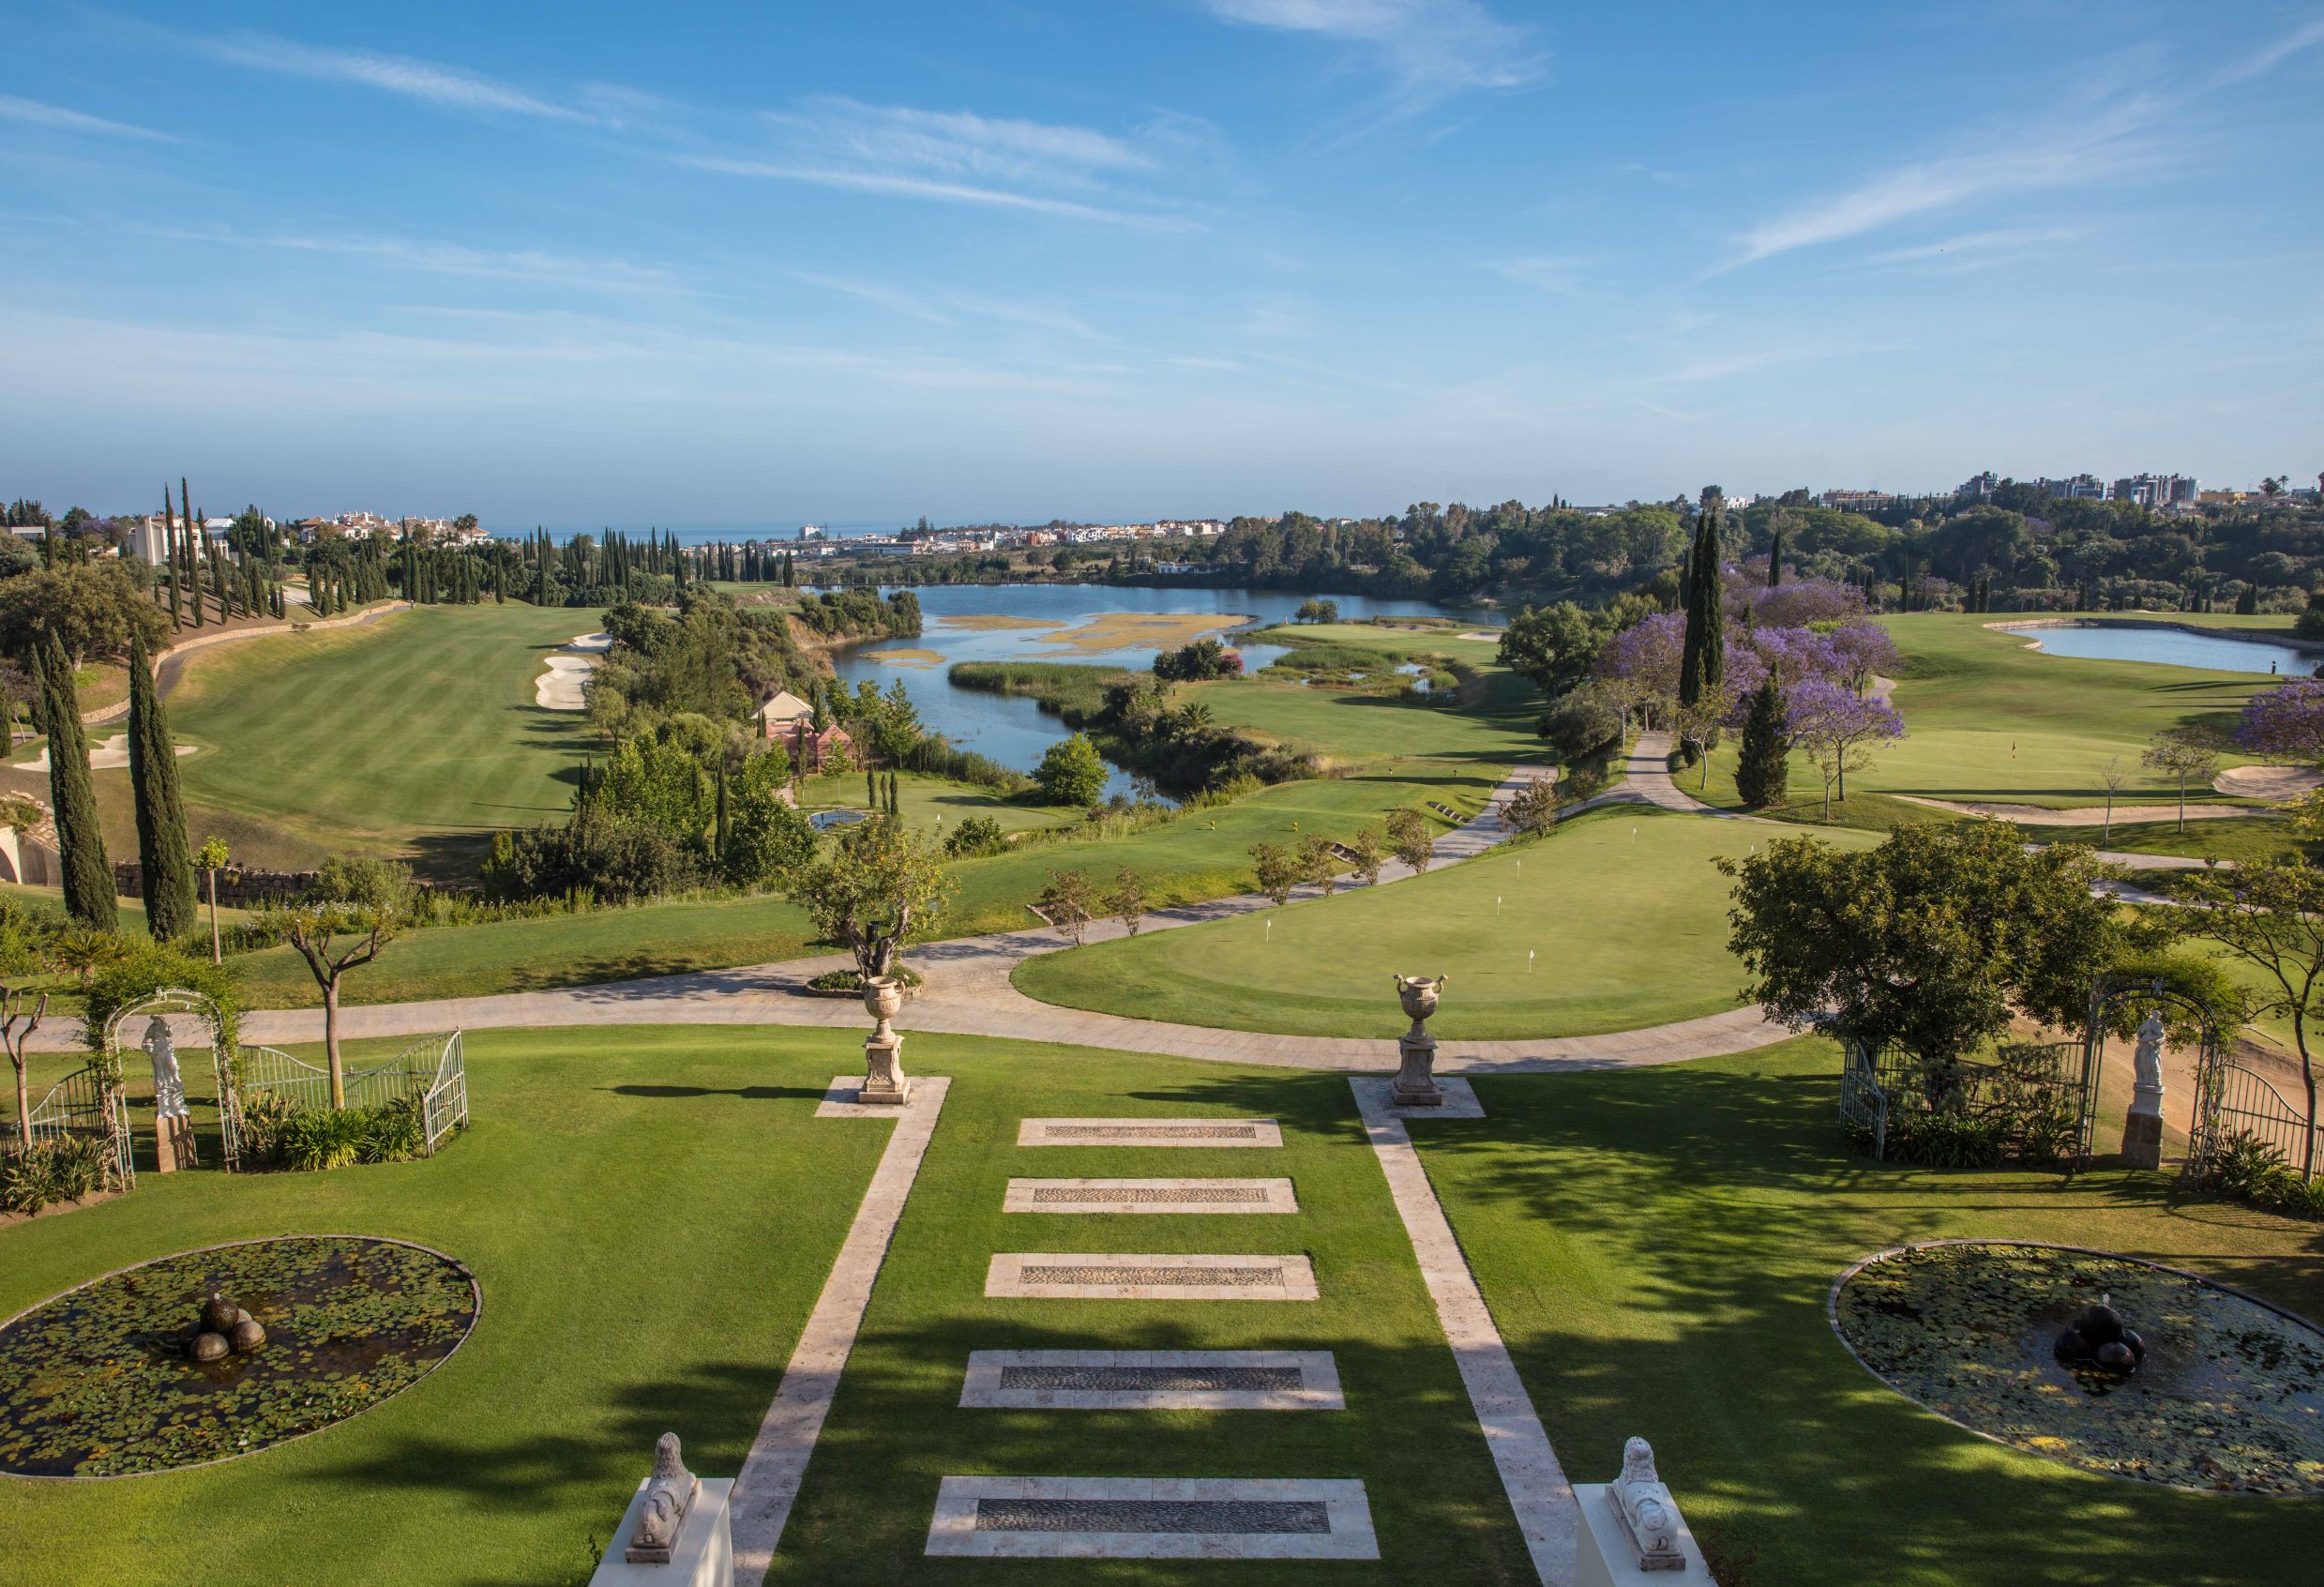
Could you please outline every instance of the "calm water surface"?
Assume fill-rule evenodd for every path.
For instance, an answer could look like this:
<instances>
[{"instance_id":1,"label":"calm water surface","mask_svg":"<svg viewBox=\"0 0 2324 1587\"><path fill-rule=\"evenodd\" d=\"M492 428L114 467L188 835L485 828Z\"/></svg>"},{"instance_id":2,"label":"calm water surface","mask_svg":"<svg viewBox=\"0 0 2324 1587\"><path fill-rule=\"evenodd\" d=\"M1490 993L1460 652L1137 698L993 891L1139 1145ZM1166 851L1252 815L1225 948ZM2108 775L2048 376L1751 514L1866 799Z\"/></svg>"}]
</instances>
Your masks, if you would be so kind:
<instances>
[{"instance_id":1,"label":"calm water surface","mask_svg":"<svg viewBox=\"0 0 2324 1587\"><path fill-rule=\"evenodd\" d=\"M2220 671L2302 677L2312 674L2324 656L2273 640L2195 632L2155 625L2124 624L2061 627L2010 627L2005 630L2037 642L2045 654L2065 657L2124 660Z\"/></svg>"},{"instance_id":2,"label":"calm water surface","mask_svg":"<svg viewBox=\"0 0 2324 1587\"><path fill-rule=\"evenodd\" d=\"M884 689L900 678L927 728L943 733L954 744L1017 769L1031 770L1049 746L1069 733L1057 718L1044 715L1034 701L953 688L946 679L949 667L958 661L1039 660L1145 668L1156 648L1150 642L1098 653L1040 641L1109 613L1199 613L1215 620L1211 631L1231 642L1234 629L1289 622L1307 594L1212 587L1172 588L1070 584L942 586L915 588L926 619L923 636L845 648L832 657L838 677L850 686L868 678ZM1504 623L1502 615L1456 612L1426 600L1390 600L1334 595L1343 619L1411 616L1457 617L1481 628ZM952 619L990 615L1042 620L1059 627L993 630L958 627ZM1237 645L1254 672L1283 653L1283 646ZM913 657L912 664L880 659L883 652L932 651L937 658ZM1132 792L1132 778L1116 768L1109 780L1108 793Z\"/></svg>"}]
</instances>

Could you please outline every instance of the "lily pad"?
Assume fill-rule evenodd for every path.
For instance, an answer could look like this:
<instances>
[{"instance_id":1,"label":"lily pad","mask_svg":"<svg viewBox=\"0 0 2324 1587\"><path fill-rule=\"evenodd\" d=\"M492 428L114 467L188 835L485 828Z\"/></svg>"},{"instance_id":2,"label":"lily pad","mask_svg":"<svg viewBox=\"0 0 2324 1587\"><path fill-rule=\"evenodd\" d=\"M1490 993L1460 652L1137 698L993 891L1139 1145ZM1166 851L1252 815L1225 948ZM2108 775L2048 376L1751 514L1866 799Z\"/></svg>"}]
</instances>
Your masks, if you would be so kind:
<instances>
[{"instance_id":1,"label":"lily pad","mask_svg":"<svg viewBox=\"0 0 2324 1587\"><path fill-rule=\"evenodd\" d=\"M393 1240L334 1236L271 1239L180 1253L103 1277L49 1300L0 1326L0 1473L23 1476L90 1477L145 1474L235 1458L304 1435L371 1408L418 1381L459 1347L475 1322L480 1298L473 1277L463 1266L433 1250ZM184 1351L205 1296L219 1291L264 1327L267 1342L254 1353L197 1364Z\"/></svg>"},{"instance_id":2,"label":"lily pad","mask_svg":"<svg viewBox=\"0 0 2324 1587\"><path fill-rule=\"evenodd\" d=\"M2324 1494L2324 1331L2241 1292L2182 1271L2105 1252L2010 1243L1945 1242L1886 1252L1851 1271L1834 1288L1832 1323L1862 1363L1889 1385L1956 1424L1999 1442L2090 1471L2192 1489L2270 1494ZM2146 1360L2127 1377L2060 1362L2053 1348L2060 1333L2086 1307L2104 1298L2146 1342Z\"/></svg>"}]
</instances>

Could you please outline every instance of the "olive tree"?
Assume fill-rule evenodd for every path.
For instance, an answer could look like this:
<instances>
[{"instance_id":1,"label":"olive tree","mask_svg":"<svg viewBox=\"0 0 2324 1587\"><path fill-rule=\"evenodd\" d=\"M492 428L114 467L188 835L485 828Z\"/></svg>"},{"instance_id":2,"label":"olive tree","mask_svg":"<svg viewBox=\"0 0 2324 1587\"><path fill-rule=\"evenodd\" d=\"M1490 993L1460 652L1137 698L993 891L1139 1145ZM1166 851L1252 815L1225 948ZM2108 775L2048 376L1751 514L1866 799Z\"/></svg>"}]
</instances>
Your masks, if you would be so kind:
<instances>
[{"instance_id":1,"label":"olive tree","mask_svg":"<svg viewBox=\"0 0 2324 1587\"><path fill-rule=\"evenodd\" d=\"M789 889L792 900L807 910L822 936L850 947L865 984L891 975L902 945L933 928L955 888L937 850L924 838L888 818L876 816L842 829L831 851L804 871Z\"/></svg>"}]
</instances>

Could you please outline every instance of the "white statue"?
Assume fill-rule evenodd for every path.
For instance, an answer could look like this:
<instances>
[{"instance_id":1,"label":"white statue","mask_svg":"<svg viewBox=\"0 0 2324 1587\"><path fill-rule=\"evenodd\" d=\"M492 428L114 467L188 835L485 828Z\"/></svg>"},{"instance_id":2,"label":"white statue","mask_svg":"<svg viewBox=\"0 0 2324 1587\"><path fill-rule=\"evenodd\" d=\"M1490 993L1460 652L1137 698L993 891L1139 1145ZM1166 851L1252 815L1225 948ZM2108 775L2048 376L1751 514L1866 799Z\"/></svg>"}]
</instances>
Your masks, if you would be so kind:
<instances>
[{"instance_id":1,"label":"white statue","mask_svg":"<svg viewBox=\"0 0 2324 1587\"><path fill-rule=\"evenodd\" d=\"M1637 1569L1643 1571L1683 1571L1687 1569L1685 1552L1679 1545L1677 1513L1668 1488L1660 1481L1651 1447L1644 1438L1633 1437L1625 1444L1622 1474L1606 1490L1617 1518L1635 1550Z\"/></svg>"},{"instance_id":2,"label":"white statue","mask_svg":"<svg viewBox=\"0 0 2324 1587\"><path fill-rule=\"evenodd\" d=\"M2161 1054L2166 1030L2158 1011L2151 1011L2138 1029L2134 1059L2135 1076L2135 1111L2158 1112L2164 1090L2161 1066Z\"/></svg>"},{"instance_id":3,"label":"white statue","mask_svg":"<svg viewBox=\"0 0 2324 1587\"><path fill-rule=\"evenodd\" d=\"M141 1044L151 1060L158 1119L166 1120L188 1117L188 1106L183 1081L174 1046L174 1039L166 1019L158 1014L150 1019Z\"/></svg>"}]
</instances>

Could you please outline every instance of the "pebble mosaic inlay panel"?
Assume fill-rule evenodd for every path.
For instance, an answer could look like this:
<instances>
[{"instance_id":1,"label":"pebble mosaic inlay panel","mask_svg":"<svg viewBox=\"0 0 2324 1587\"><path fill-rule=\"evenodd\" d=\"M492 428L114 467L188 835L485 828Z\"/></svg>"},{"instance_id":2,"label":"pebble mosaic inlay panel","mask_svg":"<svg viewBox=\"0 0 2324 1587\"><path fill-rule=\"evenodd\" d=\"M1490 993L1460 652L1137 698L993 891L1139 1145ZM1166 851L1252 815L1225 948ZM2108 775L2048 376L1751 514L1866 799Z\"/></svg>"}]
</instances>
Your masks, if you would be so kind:
<instances>
[{"instance_id":1,"label":"pebble mosaic inlay panel","mask_svg":"<svg viewBox=\"0 0 2324 1587\"><path fill-rule=\"evenodd\" d=\"M1868 1262L1836 1285L1831 1305L1833 1325L1866 1368L1894 1389L1973 1432L2084 1469L2182 1488L2245 1493L2324 1495L2324 1332L2243 1294L2184 1273L2100 1252L2001 1243L1955 1243L1904 1248ZM2080 1310L2104 1296L2142 1337L2148 1354L2126 1378L2058 1361L2053 1341Z\"/></svg>"},{"instance_id":2,"label":"pebble mosaic inlay panel","mask_svg":"<svg viewBox=\"0 0 2324 1587\"><path fill-rule=\"evenodd\" d=\"M1175 1254L1055 1253L999 1253L990 1260L985 1293L992 1297L1148 1299L1247 1299L1312 1300L1317 1298L1312 1265L1305 1256L1191 1256Z\"/></svg>"},{"instance_id":3,"label":"pebble mosaic inlay panel","mask_svg":"<svg viewBox=\"0 0 2324 1587\"><path fill-rule=\"evenodd\" d=\"M925 1551L930 1555L1000 1558L1378 1559L1378 1546L1364 1486L1360 1481L1322 1479L1186 1479L944 1476Z\"/></svg>"},{"instance_id":4,"label":"pebble mosaic inlay panel","mask_svg":"<svg viewBox=\"0 0 2324 1587\"><path fill-rule=\"evenodd\" d=\"M1299 1210L1290 1178L1254 1179L1194 1178L1190 1179L1010 1179L1003 1210L1013 1213L1163 1215L1294 1214Z\"/></svg>"},{"instance_id":5,"label":"pebble mosaic inlay panel","mask_svg":"<svg viewBox=\"0 0 2324 1587\"><path fill-rule=\"evenodd\" d=\"M1326 1507L1316 1502L986 1499L976 1501L975 1528L981 1532L1091 1533L1329 1534L1330 1528Z\"/></svg>"},{"instance_id":6,"label":"pebble mosaic inlay panel","mask_svg":"<svg viewBox=\"0 0 2324 1587\"><path fill-rule=\"evenodd\" d=\"M1105 1146L1275 1148L1282 1145L1278 1123L1265 1119L1030 1118L1020 1121L1019 1146Z\"/></svg>"},{"instance_id":7,"label":"pebble mosaic inlay panel","mask_svg":"<svg viewBox=\"0 0 2324 1587\"><path fill-rule=\"evenodd\" d=\"M971 1353L959 1404L964 1408L1125 1410L1338 1410L1346 1407L1336 1365L1330 1352L1257 1351L994 1351Z\"/></svg>"}]
</instances>

